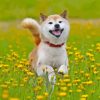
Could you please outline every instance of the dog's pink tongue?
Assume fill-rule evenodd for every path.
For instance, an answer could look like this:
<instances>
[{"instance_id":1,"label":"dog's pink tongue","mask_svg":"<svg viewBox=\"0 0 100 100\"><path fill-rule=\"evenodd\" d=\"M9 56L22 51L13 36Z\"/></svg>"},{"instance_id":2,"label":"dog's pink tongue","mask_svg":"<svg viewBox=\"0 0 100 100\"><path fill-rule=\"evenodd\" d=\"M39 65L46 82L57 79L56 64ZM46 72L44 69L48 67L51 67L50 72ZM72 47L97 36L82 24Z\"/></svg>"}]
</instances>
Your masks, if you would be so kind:
<instances>
[{"instance_id":1,"label":"dog's pink tongue","mask_svg":"<svg viewBox=\"0 0 100 100\"><path fill-rule=\"evenodd\" d=\"M58 35L62 34L59 32L61 31L55 31L54 29L53 34Z\"/></svg>"}]
</instances>

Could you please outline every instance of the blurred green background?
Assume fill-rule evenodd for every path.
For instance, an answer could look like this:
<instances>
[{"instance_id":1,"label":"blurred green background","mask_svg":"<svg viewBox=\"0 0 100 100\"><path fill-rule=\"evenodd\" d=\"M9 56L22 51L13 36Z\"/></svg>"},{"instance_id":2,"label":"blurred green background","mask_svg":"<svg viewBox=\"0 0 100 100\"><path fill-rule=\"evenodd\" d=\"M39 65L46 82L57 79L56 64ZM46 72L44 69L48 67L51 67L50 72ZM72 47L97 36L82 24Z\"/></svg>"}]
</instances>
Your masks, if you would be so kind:
<instances>
[{"instance_id":1,"label":"blurred green background","mask_svg":"<svg viewBox=\"0 0 100 100\"><path fill-rule=\"evenodd\" d=\"M89 19L100 18L100 0L61 0L63 1L59 0L0 0L0 19L1 21L4 20L6 21L9 20L21 19L25 17L31 17L38 18L40 12L42 12L49 15L50 14L62 12L63 10L67 9L69 13L69 17L72 18L82 18Z\"/></svg>"}]
</instances>

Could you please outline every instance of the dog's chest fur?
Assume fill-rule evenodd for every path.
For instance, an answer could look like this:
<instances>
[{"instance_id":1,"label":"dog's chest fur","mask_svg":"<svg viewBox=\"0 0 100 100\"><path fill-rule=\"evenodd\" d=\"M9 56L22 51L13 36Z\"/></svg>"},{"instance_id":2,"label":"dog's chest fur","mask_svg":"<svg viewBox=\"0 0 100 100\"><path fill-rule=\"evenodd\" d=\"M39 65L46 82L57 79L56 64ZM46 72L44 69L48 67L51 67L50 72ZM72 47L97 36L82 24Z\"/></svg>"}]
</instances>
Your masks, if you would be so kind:
<instances>
[{"instance_id":1,"label":"dog's chest fur","mask_svg":"<svg viewBox=\"0 0 100 100\"><path fill-rule=\"evenodd\" d=\"M66 64L68 60L67 57L65 46L54 48L56 47L51 47L48 45L42 42L41 42L38 48L38 56L37 54L38 58L37 64L38 66L41 65L49 65L53 67L59 67L64 64Z\"/></svg>"}]
</instances>

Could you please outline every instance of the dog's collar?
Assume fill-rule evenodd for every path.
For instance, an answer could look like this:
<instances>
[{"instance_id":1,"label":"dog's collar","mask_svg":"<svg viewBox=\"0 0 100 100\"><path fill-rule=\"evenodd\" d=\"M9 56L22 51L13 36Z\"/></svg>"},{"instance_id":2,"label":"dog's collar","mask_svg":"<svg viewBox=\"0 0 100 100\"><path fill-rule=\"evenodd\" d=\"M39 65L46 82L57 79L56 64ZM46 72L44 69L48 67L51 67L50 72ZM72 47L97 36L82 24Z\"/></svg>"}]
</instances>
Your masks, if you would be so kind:
<instances>
[{"instance_id":1,"label":"dog's collar","mask_svg":"<svg viewBox=\"0 0 100 100\"><path fill-rule=\"evenodd\" d=\"M63 43L59 44L55 44L48 42L50 41L45 41L45 43L51 47L55 47L56 48L61 47L65 44Z\"/></svg>"}]
</instances>

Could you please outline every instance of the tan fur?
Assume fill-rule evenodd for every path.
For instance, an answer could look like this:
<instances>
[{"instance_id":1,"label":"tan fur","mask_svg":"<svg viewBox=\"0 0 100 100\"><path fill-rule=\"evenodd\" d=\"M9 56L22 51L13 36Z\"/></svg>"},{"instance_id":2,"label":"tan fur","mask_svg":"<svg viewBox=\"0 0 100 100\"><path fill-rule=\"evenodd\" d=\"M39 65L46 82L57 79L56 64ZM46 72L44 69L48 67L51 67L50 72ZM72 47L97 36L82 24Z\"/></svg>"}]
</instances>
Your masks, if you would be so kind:
<instances>
[{"instance_id":1,"label":"tan fur","mask_svg":"<svg viewBox=\"0 0 100 100\"><path fill-rule=\"evenodd\" d=\"M50 16L46 19L51 20L52 19L56 21L57 19L62 18L58 15L52 15Z\"/></svg>"},{"instance_id":2,"label":"tan fur","mask_svg":"<svg viewBox=\"0 0 100 100\"><path fill-rule=\"evenodd\" d=\"M35 66L37 61L37 48L35 49L33 49L29 56L29 62L31 66L30 70L31 69L34 69L32 66L33 63L35 68Z\"/></svg>"},{"instance_id":3,"label":"tan fur","mask_svg":"<svg viewBox=\"0 0 100 100\"><path fill-rule=\"evenodd\" d=\"M35 35L37 36L34 36L34 43L38 46L40 44L41 40L39 35Z\"/></svg>"},{"instance_id":4,"label":"tan fur","mask_svg":"<svg viewBox=\"0 0 100 100\"><path fill-rule=\"evenodd\" d=\"M28 18L27 18L23 20L21 24L22 26L23 27L29 29L31 31L34 38L32 39L34 39L34 43L38 46L41 40L40 37L40 33L38 24L35 20Z\"/></svg>"}]
</instances>

